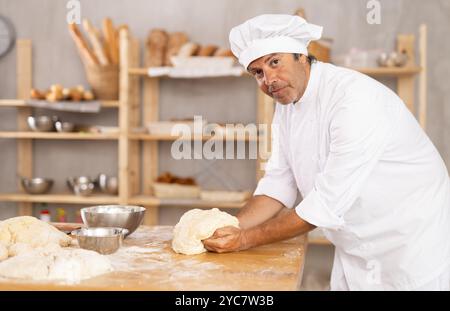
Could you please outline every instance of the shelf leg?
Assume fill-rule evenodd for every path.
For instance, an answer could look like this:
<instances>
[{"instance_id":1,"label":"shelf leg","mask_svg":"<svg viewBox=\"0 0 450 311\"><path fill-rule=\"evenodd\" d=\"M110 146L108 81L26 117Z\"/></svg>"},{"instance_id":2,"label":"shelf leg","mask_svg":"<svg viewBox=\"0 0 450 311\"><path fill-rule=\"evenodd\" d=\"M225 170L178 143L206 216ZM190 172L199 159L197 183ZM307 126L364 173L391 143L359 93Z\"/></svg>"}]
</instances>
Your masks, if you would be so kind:
<instances>
[{"instance_id":1,"label":"shelf leg","mask_svg":"<svg viewBox=\"0 0 450 311\"><path fill-rule=\"evenodd\" d=\"M17 99L28 99L29 97L32 86L32 48L30 40L17 40ZM32 177L33 173L32 159L33 157L33 147L31 139L21 139L17 141L17 174L21 177ZM27 107L18 107L18 131L24 131L28 130L27 121L27 117L33 113L32 109ZM17 204L19 216L32 215L32 203L20 202ZM20 184L20 180L18 180L18 187L21 188Z\"/></svg>"}]
</instances>

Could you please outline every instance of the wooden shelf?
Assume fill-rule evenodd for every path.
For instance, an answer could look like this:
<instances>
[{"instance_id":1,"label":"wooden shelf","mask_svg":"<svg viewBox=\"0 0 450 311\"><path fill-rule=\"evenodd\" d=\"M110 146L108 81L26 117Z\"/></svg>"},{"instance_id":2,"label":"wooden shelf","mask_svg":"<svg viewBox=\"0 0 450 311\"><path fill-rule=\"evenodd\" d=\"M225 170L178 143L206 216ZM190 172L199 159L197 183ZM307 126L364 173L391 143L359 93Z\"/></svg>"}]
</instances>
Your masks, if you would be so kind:
<instances>
[{"instance_id":1,"label":"wooden shelf","mask_svg":"<svg viewBox=\"0 0 450 311\"><path fill-rule=\"evenodd\" d=\"M156 141L174 141L178 139L182 138L182 136L173 136L169 134L130 134L128 137L133 140ZM220 137L216 138L213 136L205 136L205 135L198 137L195 135L189 140L204 140L202 141L211 140L215 140L236 141L245 141L250 142L257 141L260 139L254 136L242 138L240 137Z\"/></svg>"},{"instance_id":2,"label":"wooden shelf","mask_svg":"<svg viewBox=\"0 0 450 311\"><path fill-rule=\"evenodd\" d=\"M202 208L242 208L247 202L226 202L212 201L208 201L197 199L161 199L151 196L142 195L130 198L128 202L134 205L151 205L170 206L179 207Z\"/></svg>"},{"instance_id":3,"label":"wooden shelf","mask_svg":"<svg viewBox=\"0 0 450 311\"><path fill-rule=\"evenodd\" d=\"M421 72L421 67L415 66L409 67L378 67L356 68L349 68L371 76L376 76L380 77L384 76L389 77L395 77L413 75L417 74ZM144 76L148 76L148 68L129 68L129 74L131 75ZM241 77L251 77L251 75L245 72ZM163 76L164 78L168 78L167 76Z\"/></svg>"},{"instance_id":4,"label":"wooden shelf","mask_svg":"<svg viewBox=\"0 0 450 311\"><path fill-rule=\"evenodd\" d=\"M392 77L411 76L417 74L421 72L421 67L412 66L410 67L384 67L362 68L349 68L355 70L370 76L383 77Z\"/></svg>"},{"instance_id":5,"label":"wooden shelf","mask_svg":"<svg viewBox=\"0 0 450 311\"><path fill-rule=\"evenodd\" d=\"M10 132L0 132L0 138L5 138L28 139L40 139L63 140L116 140L120 137L118 133L69 133L47 132L24 132L12 131Z\"/></svg>"},{"instance_id":6,"label":"wooden shelf","mask_svg":"<svg viewBox=\"0 0 450 311\"><path fill-rule=\"evenodd\" d=\"M3 99L1 100L0 101L0 107L33 107L29 105L27 105L25 100L17 99ZM102 109L103 108L118 108L119 106L119 101L100 101Z\"/></svg>"},{"instance_id":7,"label":"wooden shelf","mask_svg":"<svg viewBox=\"0 0 450 311\"><path fill-rule=\"evenodd\" d=\"M50 194L34 195L22 193L7 193L5 194L0 194L0 202L17 202L40 203L74 204L90 204L94 205L109 204L119 204L119 199L117 196L99 195L93 195L84 197L71 194ZM162 205L163 206L188 207L209 208L240 208L244 206L246 202L219 202L198 200L176 199L159 199L155 197L142 195L133 197L128 200L127 204L135 205L154 206Z\"/></svg>"},{"instance_id":8,"label":"wooden shelf","mask_svg":"<svg viewBox=\"0 0 450 311\"><path fill-rule=\"evenodd\" d=\"M129 67L128 72L130 75L147 77L152 78L158 78L179 79L188 79L197 78L201 78L203 77L171 77L167 75L166 75L151 77L148 74L149 68L141 68L137 67L135 68L130 68ZM252 77L248 72L244 71L243 72L240 76L232 75L231 73L230 75L216 76L211 77L209 76L204 76L203 78L210 78L231 77L237 77L235 78L244 77Z\"/></svg>"},{"instance_id":9,"label":"wooden shelf","mask_svg":"<svg viewBox=\"0 0 450 311\"><path fill-rule=\"evenodd\" d=\"M102 204L118 204L120 199L116 196L99 195L85 196L87 197L72 195L74 194L50 194L34 195L22 193L10 193L8 194L0 194L0 201L7 202L17 202L40 203L48 203L71 204L91 204L95 205Z\"/></svg>"},{"instance_id":10,"label":"wooden shelf","mask_svg":"<svg viewBox=\"0 0 450 311\"><path fill-rule=\"evenodd\" d=\"M129 68L128 72L130 75L147 76L148 76L148 68Z\"/></svg>"}]
</instances>

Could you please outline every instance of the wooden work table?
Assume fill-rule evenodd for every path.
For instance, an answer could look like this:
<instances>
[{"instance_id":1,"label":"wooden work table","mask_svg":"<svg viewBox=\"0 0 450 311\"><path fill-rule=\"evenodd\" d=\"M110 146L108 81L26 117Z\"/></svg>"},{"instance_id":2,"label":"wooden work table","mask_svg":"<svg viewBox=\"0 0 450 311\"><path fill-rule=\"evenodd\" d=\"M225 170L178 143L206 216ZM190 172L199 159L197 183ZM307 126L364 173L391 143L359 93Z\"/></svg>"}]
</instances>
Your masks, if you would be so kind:
<instances>
[{"instance_id":1,"label":"wooden work table","mask_svg":"<svg viewBox=\"0 0 450 311\"><path fill-rule=\"evenodd\" d=\"M137 231L125 239L121 249L109 257L116 271L73 284L49 282L23 281L0 279L0 290L297 290L301 281L306 247L306 240L304 236L240 252L223 254L207 253L191 256L182 255L174 253L171 248L172 231L174 227L164 226L157 226L153 227L141 226Z\"/></svg>"}]
</instances>

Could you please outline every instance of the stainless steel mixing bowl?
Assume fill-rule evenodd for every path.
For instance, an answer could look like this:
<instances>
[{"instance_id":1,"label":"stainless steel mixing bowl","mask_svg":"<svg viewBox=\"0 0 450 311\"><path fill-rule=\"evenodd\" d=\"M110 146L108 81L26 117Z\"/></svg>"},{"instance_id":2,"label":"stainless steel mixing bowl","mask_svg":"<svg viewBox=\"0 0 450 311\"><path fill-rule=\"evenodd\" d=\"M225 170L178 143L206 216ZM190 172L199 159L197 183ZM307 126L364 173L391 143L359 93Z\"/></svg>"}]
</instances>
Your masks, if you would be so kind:
<instances>
[{"instance_id":1,"label":"stainless steel mixing bowl","mask_svg":"<svg viewBox=\"0 0 450 311\"><path fill-rule=\"evenodd\" d=\"M28 116L27 121L28 125L31 130L39 132L49 132L54 131L55 127L54 128L54 123L57 121L57 117L42 116L38 116L34 117L35 116Z\"/></svg>"},{"instance_id":2,"label":"stainless steel mixing bowl","mask_svg":"<svg viewBox=\"0 0 450 311\"><path fill-rule=\"evenodd\" d=\"M85 176L79 176L81 177L76 177L68 178L67 181L67 185L74 193L74 194L82 196L89 196L94 191L95 187L94 181L90 178Z\"/></svg>"},{"instance_id":3,"label":"stainless steel mixing bowl","mask_svg":"<svg viewBox=\"0 0 450 311\"><path fill-rule=\"evenodd\" d=\"M118 179L117 177L109 176L105 174L100 174L97 179L97 182L99 187L101 191L105 193L114 195L118 193Z\"/></svg>"},{"instance_id":4,"label":"stainless steel mixing bowl","mask_svg":"<svg viewBox=\"0 0 450 311\"><path fill-rule=\"evenodd\" d=\"M102 205L100 206L94 206L81 209L81 216L84 224L88 227L115 227L128 229L128 232L125 236L132 234L139 226L142 223L146 209L144 207L140 206L112 205Z\"/></svg>"},{"instance_id":5,"label":"stainless steel mixing bowl","mask_svg":"<svg viewBox=\"0 0 450 311\"><path fill-rule=\"evenodd\" d=\"M75 125L74 123L66 122L56 121L55 123L55 127L58 132L73 132L75 129Z\"/></svg>"},{"instance_id":6,"label":"stainless steel mixing bowl","mask_svg":"<svg viewBox=\"0 0 450 311\"><path fill-rule=\"evenodd\" d=\"M42 178L21 178L21 184L23 188L27 193L32 194L43 194L48 192L51 188L53 184L53 180L52 179Z\"/></svg>"},{"instance_id":7,"label":"stainless steel mixing bowl","mask_svg":"<svg viewBox=\"0 0 450 311\"><path fill-rule=\"evenodd\" d=\"M79 246L84 249L91 250L95 251L101 254L111 254L115 252L119 249L122 244L124 237L128 232L128 230L123 228L113 228L109 227L107 228L100 227L96 228L83 228L73 231L72 230L72 235L76 236Z\"/></svg>"}]
</instances>

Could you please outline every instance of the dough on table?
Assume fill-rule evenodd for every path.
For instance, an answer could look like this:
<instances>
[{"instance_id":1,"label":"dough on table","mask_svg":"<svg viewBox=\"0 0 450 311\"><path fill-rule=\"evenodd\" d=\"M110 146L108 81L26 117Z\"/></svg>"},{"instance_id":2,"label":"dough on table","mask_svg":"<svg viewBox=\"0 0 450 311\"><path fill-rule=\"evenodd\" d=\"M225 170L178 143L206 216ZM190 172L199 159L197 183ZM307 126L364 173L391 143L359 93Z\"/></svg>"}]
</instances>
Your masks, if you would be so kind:
<instances>
[{"instance_id":1,"label":"dough on table","mask_svg":"<svg viewBox=\"0 0 450 311\"><path fill-rule=\"evenodd\" d=\"M0 244L0 261L1 261L8 258L8 250L1 242Z\"/></svg>"},{"instance_id":2,"label":"dough on table","mask_svg":"<svg viewBox=\"0 0 450 311\"><path fill-rule=\"evenodd\" d=\"M21 217L16 217L0 222L0 277L30 280L37 280L41 281L58 280L69 282L75 282L111 271L112 267L111 263L107 257L92 251L82 249L66 248L61 248L71 245L72 239L64 233L49 224L29 216L23 216Z\"/></svg>"},{"instance_id":3,"label":"dough on table","mask_svg":"<svg viewBox=\"0 0 450 311\"><path fill-rule=\"evenodd\" d=\"M218 228L229 226L233 226L239 228L239 222L237 218L216 208L210 210L192 209L184 214L176 225L173 234L172 247L175 252L188 255L200 254L207 251L201 241L210 237L211 237Z\"/></svg>"},{"instance_id":4,"label":"dough on table","mask_svg":"<svg viewBox=\"0 0 450 311\"><path fill-rule=\"evenodd\" d=\"M50 244L58 244L61 246L69 246L71 243L71 238L51 225L34 217L28 216L22 216L18 217L14 217L0 222L0 242L7 248L13 244L20 243L29 244L32 248L44 246Z\"/></svg>"},{"instance_id":5,"label":"dough on table","mask_svg":"<svg viewBox=\"0 0 450 311\"><path fill-rule=\"evenodd\" d=\"M43 247L39 247L6 260L0 262L0 276L9 278L29 280L37 280L42 281L59 280L73 283L85 279L89 278L112 271L112 266L108 258L93 251L78 249L62 248L58 245L53 243Z\"/></svg>"}]
</instances>

